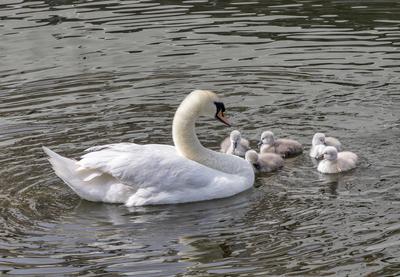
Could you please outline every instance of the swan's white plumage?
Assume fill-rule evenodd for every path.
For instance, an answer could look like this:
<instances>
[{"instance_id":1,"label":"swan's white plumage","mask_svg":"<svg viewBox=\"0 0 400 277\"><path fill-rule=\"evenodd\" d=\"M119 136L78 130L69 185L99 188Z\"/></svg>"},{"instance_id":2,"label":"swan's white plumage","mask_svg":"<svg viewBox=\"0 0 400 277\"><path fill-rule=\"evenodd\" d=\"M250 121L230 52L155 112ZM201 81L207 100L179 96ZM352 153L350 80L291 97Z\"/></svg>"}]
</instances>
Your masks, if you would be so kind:
<instances>
[{"instance_id":1,"label":"swan's white plumage","mask_svg":"<svg viewBox=\"0 0 400 277\"><path fill-rule=\"evenodd\" d=\"M128 200L128 196L132 194L134 191L131 187L124 185L109 174L105 174L95 169L84 169L78 164L76 160L66 158L45 147L43 149L48 156L51 164L56 174L74 191L82 198L90 201L112 203L124 203ZM94 174L98 175L97 179L88 177Z\"/></svg>"},{"instance_id":2,"label":"swan's white plumage","mask_svg":"<svg viewBox=\"0 0 400 277\"><path fill-rule=\"evenodd\" d=\"M65 182L82 198L92 201L112 203L124 203L128 206L181 203L228 197L250 188L254 181L254 174L251 166L245 161L237 157L215 152L205 148L199 143L194 131L195 118L210 107L199 108L197 112L188 115L188 122L182 116L182 107L180 107L181 112L176 114L174 120L174 141L180 145L180 152L174 146L154 144L142 145L131 143L123 143L106 145L89 148L87 153L78 161L63 157L44 147L55 172ZM213 101L214 94L207 91L194 91L186 98L184 108L192 111L209 101ZM187 158L188 155L198 160L196 161ZM193 109L189 109L188 105L194 105ZM194 101L190 101L192 97Z\"/></svg>"}]
</instances>

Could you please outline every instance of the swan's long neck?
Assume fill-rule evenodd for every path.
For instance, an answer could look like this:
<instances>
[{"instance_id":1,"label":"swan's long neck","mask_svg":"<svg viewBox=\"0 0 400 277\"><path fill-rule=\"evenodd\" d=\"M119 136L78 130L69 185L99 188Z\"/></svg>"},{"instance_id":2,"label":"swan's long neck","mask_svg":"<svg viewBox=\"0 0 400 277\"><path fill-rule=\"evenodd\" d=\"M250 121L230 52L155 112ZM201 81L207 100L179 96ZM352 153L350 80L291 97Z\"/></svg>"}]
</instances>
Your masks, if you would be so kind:
<instances>
[{"instance_id":1,"label":"swan's long neck","mask_svg":"<svg viewBox=\"0 0 400 277\"><path fill-rule=\"evenodd\" d=\"M249 175L248 178L252 178L253 170L250 164L246 161L238 157L213 151L204 147L198 139L195 130L195 122L201 114L201 105L197 99L190 99L190 94L182 103L176 111L173 122L173 140L176 148L179 153L189 159L223 172L231 174Z\"/></svg>"},{"instance_id":2,"label":"swan's long neck","mask_svg":"<svg viewBox=\"0 0 400 277\"><path fill-rule=\"evenodd\" d=\"M198 116L198 115L183 110L181 105L176 112L174 117L173 124L173 140L176 148L179 153L189 159L202 163L201 159L205 154L207 149L202 146L196 135L195 130L195 122Z\"/></svg>"}]
</instances>

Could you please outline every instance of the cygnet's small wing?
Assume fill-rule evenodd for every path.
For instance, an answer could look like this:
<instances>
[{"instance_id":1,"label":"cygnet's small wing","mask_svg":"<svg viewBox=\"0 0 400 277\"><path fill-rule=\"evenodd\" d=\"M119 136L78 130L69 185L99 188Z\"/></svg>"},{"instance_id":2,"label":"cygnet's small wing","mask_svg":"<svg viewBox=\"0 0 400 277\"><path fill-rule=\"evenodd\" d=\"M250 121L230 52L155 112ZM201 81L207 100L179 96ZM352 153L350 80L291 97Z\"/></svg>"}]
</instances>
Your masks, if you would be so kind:
<instances>
[{"instance_id":1,"label":"cygnet's small wing","mask_svg":"<svg viewBox=\"0 0 400 277\"><path fill-rule=\"evenodd\" d=\"M231 141L229 136L227 137L221 142L220 147L221 147L220 152L227 153L228 150L231 144Z\"/></svg>"},{"instance_id":2,"label":"cygnet's small wing","mask_svg":"<svg viewBox=\"0 0 400 277\"><path fill-rule=\"evenodd\" d=\"M339 151L337 160L338 164L338 167L340 171L346 171L356 167L356 165L358 158L356 154L352 152L346 151L344 152L340 152Z\"/></svg>"},{"instance_id":3,"label":"cygnet's small wing","mask_svg":"<svg viewBox=\"0 0 400 277\"><path fill-rule=\"evenodd\" d=\"M303 146L298 142L294 140L290 139L277 139L275 145L276 149L276 153L279 154L284 157L290 157L298 155L302 153L303 151Z\"/></svg>"},{"instance_id":4,"label":"cygnet's small wing","mask_svg":"<svg viewBox=\"0 0 400 277\"><path fill-rule=\"evenodd\" d=\"M335 147L338 151L341 151L342 147L341 142L337 139L333 137L327 137L326 136L325 141L326 146L331 146Z\"/></svg>"},{"instance_id":5,"label":"cygnet's small wing","mask_svg":"<svg viewBox=\"0 0 400 277\"><path fill-rule=\"evenodd\" d=\"M259 161L258 159L259 166L259 170L262 172L270 172L275 171L283 167L284 163L284 162L283 158L279 155L274 153L264 153L259 155Z\"/></svg>"}]
</instances>

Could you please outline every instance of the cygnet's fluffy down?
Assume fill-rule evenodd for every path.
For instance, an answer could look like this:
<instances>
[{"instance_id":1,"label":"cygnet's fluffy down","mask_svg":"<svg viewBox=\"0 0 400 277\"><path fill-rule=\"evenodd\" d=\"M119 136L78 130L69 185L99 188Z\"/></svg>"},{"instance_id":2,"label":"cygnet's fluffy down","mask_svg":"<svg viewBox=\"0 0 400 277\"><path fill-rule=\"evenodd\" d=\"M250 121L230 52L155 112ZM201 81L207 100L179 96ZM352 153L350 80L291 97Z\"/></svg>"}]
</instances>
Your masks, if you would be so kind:
<instances>
[{"instance_id":1,"label":"cygnet's fluffy down","mask_svg":"<svg viewBox=\"0 0 400 277\"><path fill-rule=\"evenodd\" d=\"M342 150L342 146L341 142L337 139L333 137L325 137L325 145L327 146L331 146L335 147L338 151L341 151Z\"/></svg>"},{"instance_id":2,"label":"cygnet's fluffy down","mask_svg":"<svg viewBox=\"0 0 400 277\"><path fill-rule=\"evenodd\" d=\"M275 139L274 134L270 131L264 131L261 136L260 144L260 153L275 153L285 158L292 157L301 154L303 151L303 145L298 142L294 140L290 139Z\"/></svg>"},{"instance_id":3,"label":"cygnet's fluffy down","mask_svg":"<svg viewBox=\"0 0 400 277\"><path fill-rule=\"evenodd\" d=\"M310 156L317 159L321 158L323 152L326 147L327 146L331 146L335 147L338 151L341 151L341 144L339 140L333 137L326 137L325 134L321 133L315 133L313 137L312 142L312 146L310 152Z\"/></svg>"},{"instance_id":4,"label":"cygnet's fluffy down","mask_svg":"<svg viewBox=\"0 0 400 277\"><path fill-rule=\"evenodd\" d=\"M241 137L241 133L237 130L233 130L235 131L232 131L229 137L225 138L221 144L221 152L228 154L244 157L246 152L250 149L250 145L248 140Z\"/></svg>"},{"instance_id":5,"label":"cygnet's fluffy down","mask_svg":"<svg viewBox=\"0 0 400 277\"><path fill-rule=\"evenodd\" d=\"M266 153L258 154L256 151L252 150L248 150L245 155L245 159L251 164L252 164L256 172L270 172L275 171L283 167L284 163L284 162L283 158L279 155L274 153Z\"/></svg>"},{"instance_id":6,"label":"cygnet's fluffy down","mask_svg":"<svg viewBox=\"0 0 400 277\"><path fill-rule=\"evenodd\" d=\"M356 154L352 152L347 151L343 152L338 152L336 148L332 146L327 146L323 151L322 156L323 154L323 160L319 164L317 170L323 173L337 173L347 171L352 169L356 167L356 165L358 158Z\"/></svg>"}]
</instances>

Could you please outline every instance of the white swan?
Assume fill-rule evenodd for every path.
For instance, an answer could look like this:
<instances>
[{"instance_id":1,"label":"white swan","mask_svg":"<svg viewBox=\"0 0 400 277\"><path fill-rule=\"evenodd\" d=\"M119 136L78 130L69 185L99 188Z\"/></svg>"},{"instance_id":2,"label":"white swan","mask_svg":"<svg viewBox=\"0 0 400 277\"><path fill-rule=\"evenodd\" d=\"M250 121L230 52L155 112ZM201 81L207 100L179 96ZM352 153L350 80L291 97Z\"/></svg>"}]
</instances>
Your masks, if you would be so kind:
<instances>
[{"instance_id":1,"label":"white swan","mask_svg":"<svg viewBox=\"0 0 400 277\"><path fill-rule=\"evenodd\" d=\"M310 156L314 158L318 159L322 156L322 152L323 152L326 146L331 146L335 147L338 151L341 151L341 144L339 140L333 137L326 137L325 134L321 133L315 133L312 140L312 146L310 152Z\"/></svg>"},{"instance_id":2,"label":"white swan","mask_svg":"<svg viewBox=\"0 0 400 277\"><path fill-rule=\"evenodd\" d=\"M248 140L241 137L241 133L237 130L233 130L230 134L230 136L225 138L222 142L221 145L221 152L228 154L244 157L246 152L250 149L250 145Z\"/></svg>"},{"instance_id":3,"label":"white swan","mask_svg":"<svg viewBox=\"0 0 400 277\"><path fill-rule=\"evenodd\" d=\"M245 153L245 158L249 163L253 165L255 171L258 172L270 172L275 171L283 167L284 163L284 162L283 158L279 155L274 153L265 153L259 154L255 151L254 150L250 150Z\"/></svg>"},{"instance_id":4,"label":"white swan","mask_svg":"<svg viewBox=\"0 0 400 277\"><path fill-rule=\"evenodd\" d=\"M301 154L303 151L303 146L298 142L294 140L290 139L275 139L273 132L269 131L264 131L261 136L260 143L259 141L260 149L260 153L275 153L280 155L284 158L292 157Z\"/></svg>"},{"instance_id":5,"label":"white swan","mask_svg":"<svg viewBox=\"0 0 400 277\"><path fill-rule=\"evenodd\" d=\"M224 123L229 125L224 116L225 106L212 91L196 90L187 96L176 111L173 122L173 139L175 146L154 144L140 145L132 143L122 143L93 147L88 149L89 153L85 154L79 161L63 157L47 148L43 147L56 174L73 190L82 198L91 201L111 203L123 203L128 206L136 206L154 204L166 204L190 202L229 197L252 187L254 180L254 173L250 164L241 158L209 150L202 146L195 133L195 123L198 117L204 115L214 117Z\"/></svg>"},{"instance_id":6,"label":"white swan","mask_svg":"<svg viewBox=\"0 0 400 277\"><path fill-rule=\"evenodd\" d=\"M332 146L326 146L322 153L324 158L318 165L317 170L323 173L337 173L347 171L356 167L356 165L358 158L356 154L352 152L347 151L343 152L338 152L336 148Z\"/></svg>"}]
</instances>

